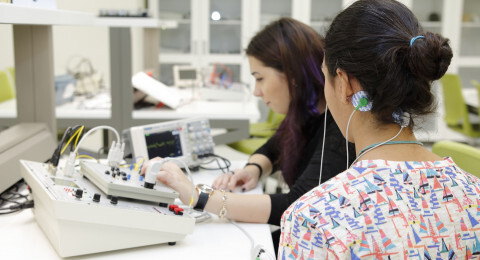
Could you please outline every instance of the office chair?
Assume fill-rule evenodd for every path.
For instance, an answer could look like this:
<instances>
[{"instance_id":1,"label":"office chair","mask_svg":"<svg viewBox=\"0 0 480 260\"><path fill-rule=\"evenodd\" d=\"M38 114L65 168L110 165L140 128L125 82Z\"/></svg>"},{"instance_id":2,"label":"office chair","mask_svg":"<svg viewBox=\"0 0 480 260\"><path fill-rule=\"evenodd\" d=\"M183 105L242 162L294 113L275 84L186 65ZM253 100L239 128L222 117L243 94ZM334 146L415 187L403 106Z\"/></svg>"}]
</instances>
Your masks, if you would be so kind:
<instances>
[{"instance_id":1,"label":"office chair","mask_svg":"<svg viewBox=\"0 0 480 260\"><path fill-rule=\"evenodd\" d=\"M15 96L14 90L11 83L8 75L6 74L10 72L3 71L0 71L0 102L1 102L14 98Z\"/></svg>"},{"instance_id":2,"label":"office chair","mask_svg":"<svg viewBox=\"0 0 480 260\"><path fill-rule=\"evenodd\" d=\"M270 137L250 137L252 138L244 139L227 145L236 150L250 155L254 152L260 147L264 144L266 143L269 138Z\"/></svg>"},{"instance_id":3,"label":"office chair","mask_svg":"<svg viewBox=\"0 0 480 260\"><path fill-rule=\"evenodd\" d=\"M264 122L254 123L250 124L250 136L259 137L271 137L275 132L278 127L285 117L285 115L278 114L274 112L270 108L269 114L266 121Z\"/></svg>"},{"instance_id":4,"label":"office chair","mask_svg":"<svg viewBox=\"0 0 480 260\"><path fill-rule=\"evenodd\" d=\"M448 127L453 130L463 134L470 138L480 138L480 128L479 124L473 124L470 122L468 108L465 102L462 94L462 90L461 81L458 75L454 74L445 74L440 80L442 84L445 111L445 115L444 119Z\"/></svg>"},{"instance_id":5,"label":"office chair","mask_svg":"<svg viewBox=\"0 0 480 260\"><path fill-rule=\"evenodd\" d=\"M475 80L473 80L472 83L476 88L477 92L478 99L477 99L478 101L477 114L480 114L480 82L479 82Z\"/></svg>"},{"instance_id":6,"label":"office chair","mask_svg":"<svg viewBox=\"0 0 480 260\"><path fill-rule=\"evenodd\" d=\"M452 141L447 140L443 141L440 141L434 144L432 148L432 152L438 155L443 157L450 156L457 165L461 168L467 172L480 178L480 149L478 149L469 145Z\"/></svg>"}]
</instances>

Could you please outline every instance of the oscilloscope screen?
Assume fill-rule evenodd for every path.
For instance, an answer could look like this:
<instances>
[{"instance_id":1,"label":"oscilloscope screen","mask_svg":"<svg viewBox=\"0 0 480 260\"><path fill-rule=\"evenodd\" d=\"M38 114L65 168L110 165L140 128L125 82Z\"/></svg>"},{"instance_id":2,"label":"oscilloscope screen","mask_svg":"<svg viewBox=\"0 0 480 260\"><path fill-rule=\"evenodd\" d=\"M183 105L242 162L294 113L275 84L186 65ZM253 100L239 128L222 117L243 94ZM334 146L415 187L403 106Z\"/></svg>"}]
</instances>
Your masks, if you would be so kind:
<instances>
[{"instance_id":1,"label":"oscilloscope screen","mask_svg":"<svg viewBox=\"0 0 480 260\"><path fill-rule=\"evenodd\" d=\"M148 156L149 158L153 158L158 156L161 157L178 157L183 155L181 145L180 135L178 130L172 130L170 131L166 131L157 133L153 133L145 134Z\"/></svg>"}]
</instances>

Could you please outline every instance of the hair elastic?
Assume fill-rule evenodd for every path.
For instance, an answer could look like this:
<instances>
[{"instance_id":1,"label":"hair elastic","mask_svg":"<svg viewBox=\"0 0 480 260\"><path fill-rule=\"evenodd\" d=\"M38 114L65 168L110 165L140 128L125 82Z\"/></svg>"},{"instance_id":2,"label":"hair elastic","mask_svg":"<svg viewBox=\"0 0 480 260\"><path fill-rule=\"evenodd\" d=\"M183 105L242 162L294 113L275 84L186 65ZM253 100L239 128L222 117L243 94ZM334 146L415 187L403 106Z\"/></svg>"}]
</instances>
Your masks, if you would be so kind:
<instances>
[{"instance_id":1,"label":"hair elastic","mask_svg":"<svg viewBox=\"0 0 480 260\"><path fill-rule=\"evenodd\" d=\"M421 36L418 36L411 38L410 42L410 46L412 46L412 45L415 41L416 40L420 38L424 38L426 37L419 35Z\"/></svg>"}]
</instances>

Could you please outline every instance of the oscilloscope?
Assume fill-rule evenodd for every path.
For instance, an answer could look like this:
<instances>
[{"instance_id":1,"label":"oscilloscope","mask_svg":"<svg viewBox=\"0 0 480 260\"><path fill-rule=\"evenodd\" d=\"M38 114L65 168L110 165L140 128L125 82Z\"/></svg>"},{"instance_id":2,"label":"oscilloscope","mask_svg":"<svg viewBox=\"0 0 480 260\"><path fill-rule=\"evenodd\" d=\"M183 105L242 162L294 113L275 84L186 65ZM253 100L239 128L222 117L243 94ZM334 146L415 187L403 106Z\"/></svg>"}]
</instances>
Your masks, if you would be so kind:
<instances>
[{"instance_id":1,"label":"oscilloscope","mask_svg":"<svg viewBox=\"0 0 480 260\"><path fill-rule=\"evenodd\" d=\"M177 158L183 161L190 167L195 167L200 165L209 155L213 154L214 143L212 138L210 126L208 119L198 118L186 119L132 127L123 131L124 140L128 140L128 144L131 150L133 158L144 158L151 159L157 157L172 157Z\"/></svg>"}]
</instances>

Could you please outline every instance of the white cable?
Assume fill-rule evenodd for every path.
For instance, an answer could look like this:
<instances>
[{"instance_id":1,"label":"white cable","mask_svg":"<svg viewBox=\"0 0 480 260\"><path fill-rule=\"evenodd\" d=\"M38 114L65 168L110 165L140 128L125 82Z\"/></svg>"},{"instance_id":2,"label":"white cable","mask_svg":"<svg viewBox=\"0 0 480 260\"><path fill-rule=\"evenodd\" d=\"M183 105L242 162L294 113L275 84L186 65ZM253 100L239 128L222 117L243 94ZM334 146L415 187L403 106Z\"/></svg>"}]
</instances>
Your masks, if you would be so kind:
<instances>
[{"instance_id":1,"label":"white cable","mask_svg":"<svg viewBox=\"0 0 480 260\"><path fill-rule=\"evenodd\" d=\"M360 157L370 151L380 146L385 144L386 143L391 141L397 137L399 136L399 135L402 131L404 127L401 127L397 134L393 137L383 142L378 144L373 147L370 148L366 150L361 154L359 154L359 158L358 156L351 165L355 164Z\"/></svg>"},{"instance_id":2,"label":"white cable","mask_svg":"<svg viewBox=\"0 0 480 260\"><path fill-rule=\"evenodd\" d=\"M75 155L77 153L81 143L91 134L95 131L99 129L105 129L113 131L116 137L117 141L117 143L120 143L120 137L117 131L113 127L107 126L98 126L89 130L81 139L77 145L75 150L74 151Z\"/></svg>"},{"instance_id":3,"label":"white cable","mask_svg":"<svg viewBox=\"0 0 480 260\"><path fill-rule=\"evenodd\" d=\"M326 132L327 118L328 106L327 103L325 108L324 125L324 130L323 134L322 149L321 160L320 167L319 182L319 186L321 183L322 176L323 170L323 166L324 150L325 142ZM347 162L348 164L348 160L347 158Z\"/></svg>"},{"instance_id":4,"label":"white cable","mask_svg":"<svg viewBox=\"0 0 480 260\"><path fill-rule=\"evenodd\" d=\"M255 245L254 239L251 237L249 233L234 221L233 220L229 220L231 224L235 226L242 232L246 235L249 240L251 244L251 259L263 259L259 256L263 253L265 253L269 260L274 260L277 258L265 249L263 245L259 244Z\"/></svg>"},{"instance_id":5,"label":"white cable","mask_svg":"<svg viewBox=\"0 0 480 260\"><path fill-rule=\"evenodd\" d=\"M69 158L66 162L64 170L64 175L67 176L72 176L74 171L74 165L76 157L76 155L78 152L80 146L87 137L94 132L99 129L107 129L112 131L115 133L117 140L118 143L120 143L120 137L117 131L113 128L109 126L98 126L91 129L81 138L74 151L70 153Z\"/></svg>"},{"instance_id":6,"label":"white cable","mask_svg":"<svg viewBox=\"0 0 480 260\"><path fill-rule=\"evenodd\" d=\"M346 131L345 137L346 141L346 153L347 157L345 158L347 158L346 165L346 169L348 169L350 165L349 164L349 157L348 140L348 131L351 120L354 114L357 110L356 108L351 114L348 121Z\"/></svg>"}]
</instances>

